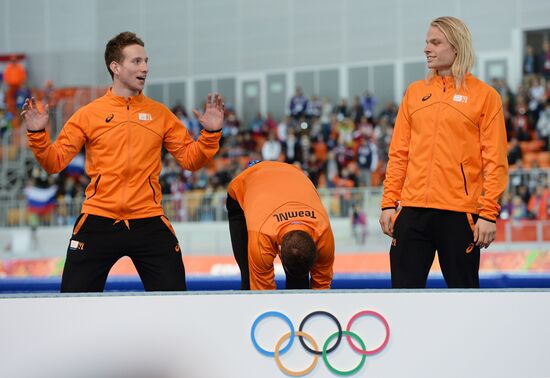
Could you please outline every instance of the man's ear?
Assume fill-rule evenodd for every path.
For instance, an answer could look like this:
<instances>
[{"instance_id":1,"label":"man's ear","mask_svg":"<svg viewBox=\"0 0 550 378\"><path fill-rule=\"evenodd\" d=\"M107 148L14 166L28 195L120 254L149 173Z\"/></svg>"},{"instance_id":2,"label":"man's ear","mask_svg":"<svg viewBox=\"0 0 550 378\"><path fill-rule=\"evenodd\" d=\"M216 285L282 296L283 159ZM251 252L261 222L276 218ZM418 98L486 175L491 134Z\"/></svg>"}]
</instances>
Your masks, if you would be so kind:
<instances>
[{"instance_id":1,"label":"man's ear","mask_svg":"<svg viewBox=\"0 0 550 378\"><path fill-rule=\"evenodd\" d=\"M114 61L112 61L109 66L109 67L113 73L114 74L118 74L120 66L118 62Z\"/></svg>"}]
</instances>

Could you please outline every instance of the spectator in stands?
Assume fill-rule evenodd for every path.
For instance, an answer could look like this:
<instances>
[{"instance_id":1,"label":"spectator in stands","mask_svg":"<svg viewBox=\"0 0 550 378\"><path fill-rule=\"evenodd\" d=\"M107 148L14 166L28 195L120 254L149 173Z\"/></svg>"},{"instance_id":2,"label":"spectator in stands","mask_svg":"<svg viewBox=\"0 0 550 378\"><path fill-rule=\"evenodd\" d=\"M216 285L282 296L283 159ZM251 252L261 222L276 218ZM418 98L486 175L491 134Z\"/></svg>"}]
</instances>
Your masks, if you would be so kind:
<instances>
[{"instance_id":1,"label":"spectator in stands","mask_svg":"<svg viewBox=\"0 0 550 378\"><path fill-rule=\"evenodd\" d=\"M389 100L386 104L385 108L381 111L379 115L378 119L385 117L387 118L389 123L392 125L395 123L397 116L397 111L398 107L395 102Z\"/></svg>"},{"instance_id":2,"label":"spectator in stands","mask_svg":"<svg viewBox=\"0 0 550 378\"><path fill-rule=\"evenodd\" d=\"M346 98L342 98L338 103L335 109L335 112L339 121L341 121L345 119L349 116L350 112L348 101Z\"/></svg>"},{"instance_id":3,"label":"spectator in stands","mask_svg":"<svg viewBox=\"0 0 550 378\"><path fill-rule=\"evenodd\" d=\"M57 105L57 100L55 96L55 92L53 82L52 80L46 80L44 84L42 102L44 107L47 103L51 107L53 107Z\"/></svg>"},{"instance_id":4,"label":"spectator in stands","mask_svg":"<svg viewBox=\"0 0 550 378\"><path fill-rule=\"evenodd\" d=\"M359 96L355 96L353 99L351 108L350 109L350 117L357 126L359 124L361 119L364 115L364 111Z\"/></svg>"},{"instance_id":5,"label":"spectator in stands","mask_svg":"<svg viewBox=\"0 0 550 378\"><path fill-rule=\"evenodd\" d=\"M282 143L286 141L288 137L289 129L294 127L293 126L292 118L288 116L285 116L277 126L277 136L278 140Z\"/></svg>"},{"instance_id":6,"label":"spectator in stands","mask_svg":"<svg viewBox=\"0 0 550 378\"><path fill-rule=\"evenodd\" d=\"M388 159L389 147L392 137L393 133L393 128L388 117L384 116L380 117L378 125L374 129L374 136L377 142L377 146L379 151L379 157L386 163Z\"/></svg>"},{"instance_id":7,"label":"spectator in stands","mask_svg":"<svg viewBox=\"0 0 550 378\"><path fill-rule=\"evenodd\" d=\"M263 136L263 131L264 119L261 113L259 112L258 112L250 123L248 128L251 132L252 133L252 137L257 141L259 141Z\"/></svg>"},{"instance_id":8,"label":"spectator in stands","mask_svg":"<svg viewBox=\"0 0 550 378\"><path fill-rule=\"evenodd\" d=\"M522 152L518 141L516 138L512 138L509 143L508 146L508 163L511 167L511 165L515 165L516 163L521 161L522 157Z\"/></svg>"},{"instance_id":9,"label":"spectator in stands","mask_svg":"<svg viewBox=\"0 0 550 378\"><path fill-rule=\"evenodd\" d=\"M331 130L331 121L333 109L333 106L327 97L323 97L322 102L320 121L321 125L321 131L323 136L323 140L328 141L330 136Z\"/></svg>"},{"instance_id":10,"label":"spectator in stands","mask_svg":"<svg viewBox=\"0 0 550 378\"><path fill-rule=\"evenodd\" d=\"M316 96L314 94L308 102L308 106L306 110L306 115L308 119L320 117L322 112L323 101Z\"/></svg>"},{"instance_id":11,"label":"spectator in stands","mask_svg":"<svg viewBox=\"0 0 550 378\"><path fill-rule=\"evenodd\" d=\"M532 191L536 190L536 187L532 188L530 188L530 183L520 182L520 184L516 186L516 193L521 199L524 204L530 203L529 202L530 198L532 194Z\"/></svg>"},{"instance_id":12,"label":"spectator in stands","mask_svg":"<svg viewBox=\"0 0 550 378\"><path fill-rule=\"evenodd\" d=\"M365 91L364 95L361 100L361 104L363 109L364 115L365 116L372 122L374 118L375 115L376 101L375 97L369 91Z\"/></svg>"},{"instance_id":13,"label":"spectator in stands","mask_svg":"<svg viewBox=\"0 0 550 378\"><path fill-rule=\"evenodd\" d=\"M294 127L290 127L287 132L288 134L286 140L281 143L282 152L284 157L284 161L287 163L292 164L295 162L299 162L303 161L302 154L302 149L299 138L296 135L296 131Z\"/></svg>"},{"instance_id":14,"label":"spectator in stands","mask_svg":"<svg viewBox=\"0 0 550 378\"><path fill-rule=\"evenodd\" d=\"M351 216L352 235L356 243L356 244L363 245L365 244L368 230L367 225L367 218L364 212L359 204L355 204L353 208L352 217Z\"/></svg>"},{"instance_id":15,"label":"spectator in stands","mask_svg":"<svg viewBox=\"0 0 550 378\"><path fill-rule=\"evenodd\" d=\"M541 73L540 60L536 53L534 48L530 45L526 45L525 50L525 54L523 60L523 73L525 79L529 80L536 75Z\"/></svg>"},{"instance_id":16,"label":"spectator in stands","mask_svg":"<svg viewBox=\"0 0 550 378\"><path fill-rule=\"evenodd\" d=\"M525 203L522 199L520 195L514 195L512 198L511 214L510 218L513 219L517 220L526 219L528 218L528 214L527 207Z\"/></svg>"},{"instance_id":17,"label":"spectator in stands","mask_svg":"<svg viewBox=\"0 0 550 378\"><path fill-rule=\"evenodd\" d=\"M19 62L17 55L12 55L10 58L10 62L6 66L3 75L3 80L7 87L6 98L6 105L8 111L15 115L17 110L16 103L16 95L19 88L25 83L27 75L25 67L21 64Z\"/></svg>"},{"instance_id":18,"label":"spectator in stands","mask_svg":"<svg viewBox=\"0 0 550 378\"><path fill-rule=\"evenodd\" d=\"M546 41L543 43L542 50L542 64L543 76L547 82L550 82L550 41Z\"/></svg>"},{"instance_id":19,"label":"spectator in stands","mask_svg":"<svg viewBox=\"0 0 550 378\"><path fill-rule=\"evenodd\" d=\"M291 99L289 106L289 110L290 114L295 120L299 120L303 116L305 116L308 105L308 99L303 93L301 88L297 87L294 95Z\"/></svg>"},{"instance_id":20,"label":"spectator in stands","mask_svg":"<svg viewBox=\"0 0 550 378\"><path fill-rule=\"evenodd\" d=\"M529 114L528 104L527 104L525 95L518 95L514 114L511 118L512 132L511 134L516 137L520 141L526 141L531 140L531 131L533 130L532 119Z\"/></svg>"},{"instance_id":21,"label":"spectator in stands","mask_svg":"<svg viewBox=\"0 0 550 378\"><path fill-rule=\"evenodd\" d=\"M275 121L273 116L272 113L268 112L267 115L266 120L265 118L263 127L266 133L268 134L272 131L275 131L275 133L277 132L277 128L278 126L276 121Z\"/></svg>"},{"instance_id":22,"label":"spectator in stands","mask_svg":"<svg viewBox=\"0 0 550 378\"><path fill-rule=\"evenodd\" d=\"M26 98L30 98L32 96L32 92L28 85L26 83L22 83L17 90L15 94L17 111L19 112L21 111Z\"/></svg>"},{"instance_id":23,"label":"spectator in stands","mask_svg":"<svg viewBox=\"0 0 550 378\"><path fill-rule=\"evenodd\" d=\"M2 141L4 135L8 129L8 120L7 115L4 109L0 109L0 141Z\"/></svg>"},{"instance_id":24,"label":"spectator in stands","mask_svg":"<svg viewBox=\"0 0 550 378\"><path fill-rule=\"evenodd\" d=\"M281 144L278 140L276 136L276 131L272 129L269 133L268 139L263 143L261 150L263 160L269 160L274 161L278 160L281 153Z\"/></svg>"},{"instance_id":25,"label":"spectator in stands","mask_svg":"<svg viewBox=\"0 0 550 378\"><path fill-rule=\"evenodd\" d=\"M528 107L530 116L533 121L534 125L537 123L540 111L543 109L545 100L545 90L544 86L541 81L541 79L537 76L532 79L528 90L529 102Z\"/></svg>"},{"instance_id":26,"label":"spectator in stands","mask_svg":"<svg viewBox=\"0 0 550 378\"><path fill-rule=\"evenodd\" d=\"M549 144L550 132L550 97L546 101L544 109L539 115L539 118L537 124L537 130L538 138L544 142L543 147L544 151L549 151L549 147L550 143Z\"/></svg>"},{"instance_id":27,"label":"spectator in stands","mask_svg":"<svg viewBox=\"0 0 550 378\"><path fill-rule=\"evenodd\" d=\"M499 216L500 219L506 220L510 218L511 217L512 209L512 196L510 192L506 191L505 193L504 191L501 201L501 210Z\"/></svg>"},{"instance_id":28,"label":"spectator in stands","mask_svg":"<svg viewBox=\"0 0 550 378\"><path fill-rule=\"evenodd\" d=\"M4 87L3 78L2 72L0 72L0 111L6 111L5 95L5 91Z\"/></svg>"},{"instance_id":29,"label":"spectator in stands","mask_svg":"<svg viewBox=\"0 0 550 378\"><path fill-rule=\"evenodd\" d=\"M62 292L94 292L103 291L109 270L121 256L127 255L132 259L147 291L186 290L184 267L177 238L161 207L162 196L159 183L161 149L165 147L184 169L195 170L205 165L217 151L223 123L224 105L220 95L209 95L204 114L194 111L204 128L198 141L193 141L185 127L165 106L144 96L142 92L148 73L148 60L143 41L132 32L123 32L111 39L105 47L105 63L113 81L112 86L105 95L80 109L70 118L53 144L46 130L49 119L47 105L44 111L37 110L36 98L26 100L22 112L30 147L41 166L50 174L61 171L86 144L86 171L92 181L86 190L86 199L83 204L81 216L77 219L69 245L61 285Z\"/></svg>"},{"instance_id":30,"label":"spectator in stands","mask_svg":"<svg viewBox=\"0 0 550 378\"><path fill-rule=\"evenodd\" d=\"M184 105L178 100L171 110L182 123L183 124L187 126L188 130L194 138L195 140L196 138L200 132L200 128L199 126L197 130L192 128L192 127L189 122L189 119L188 114Z\"/></svg>"},{"instance_id":31,"label":"spectator in stands","mask_svg":"<svg viewBox=\"0 0 550 378\"><path fill-rule=\"evenodd\" d=\"M390 253L392 288L424 288L437 249L441 269L448 287L479 287L480 248L487 247L496 239L496 220L500 208L498 202L506 187L508 174L506 134L500 96L494 89L476 78L470 72L475 61L470 31L462 21L453 17L441 17L432 21L427 32L425 53L429 70L426 80L416 81L409 86L402 101L392 139L382 201L380 224L384 233L393 238ZM443 101L444 106L429 106ZM397 207L401 208L398 216Z\"/></svg>"},{"instance_id":32,"label":"spectator in stands","mask_svg":"<svg viewBox=\"0 0 550 378\"><path fill-rule=\"evenodd\" d=\"M237 262L241 271L241 290L271 290L276 289L274 274L274 260L279 255L285 272L287 289L329 289L332 281L334 257L334 239L328 215L313 184L299 168L282 162L260 162L246 169L229 184L226 204L233 250Z\"/></svg>"},{"instance_id":33,"label":"spectator in stands","mask_svg":"<svg viewBox=\"0 0 550 378\"><path fill-rule=\"evenodd\" d=\"M240 123L233 109L234 108L227 108L226 111L227 113L225 121L225 125L224 129L228 129L230 135L236 135L239 133Z\"/></svg>"},{"instance_id":34,"label":"spectator in stands","mask_svg":"<svg viewBox=\"0 0 550 378\"><path fill-rule=\"evenodd\" d=\"M527 213L529 218L534 219L540 220L544 220L548 219L549 198L549 194L548 188L541 186L537 186L534 194L530 198L527 204Z\"/></svg>"},{"instance_id":35,"label":"spectator in stands","mask_svg":"<svg viewBox=\"0 0 550 378\"><path fill-rule=\"evenodd\" d=\"M375 170L377 166L378 162L378 151L375 143L372 142L371 138L365 137L361 137L359 147L357 151L357 160L359 168L359 186L364 187L371 187L371 182L372 174Z\"/></svg>"}]
</instances>

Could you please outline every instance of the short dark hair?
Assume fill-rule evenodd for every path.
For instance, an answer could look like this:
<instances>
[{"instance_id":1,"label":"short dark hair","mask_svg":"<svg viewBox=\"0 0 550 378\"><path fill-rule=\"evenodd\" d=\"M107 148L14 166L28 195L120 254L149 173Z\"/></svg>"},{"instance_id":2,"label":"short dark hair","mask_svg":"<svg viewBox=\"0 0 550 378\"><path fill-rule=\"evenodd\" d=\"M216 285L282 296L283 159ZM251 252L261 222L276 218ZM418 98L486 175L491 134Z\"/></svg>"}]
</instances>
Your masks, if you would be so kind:
<instances>
[{"instance_id":1,"label":"short dark hair","mask_svg":"<svg viewBox=\"0 0 550 378\"><path fill-rule=\"evenodd\" d=\"M104 56L106 65L109 72L112 78L115 76L110 68L110 64L114 61L120 63L123 61L123 57L122 50L126 47L132 45L139 45L144 47L144 43L136 34L132 32L127 31L120 33L114 37L106 44Z\"/></svg>"},{"instance_id":2,"label":"short dark hair","mask_svg":"<svg viewBox=\"0 0 550 378\"><path fill-rule=\"evenodd\" d=\"M281 259L284 267L287 273L294 277L302 277L307 276L317 260L317 249L313 240L309 234L300 230L295 230L285 234L282 240L281 247Z\"/></svg>"}]
</instances>

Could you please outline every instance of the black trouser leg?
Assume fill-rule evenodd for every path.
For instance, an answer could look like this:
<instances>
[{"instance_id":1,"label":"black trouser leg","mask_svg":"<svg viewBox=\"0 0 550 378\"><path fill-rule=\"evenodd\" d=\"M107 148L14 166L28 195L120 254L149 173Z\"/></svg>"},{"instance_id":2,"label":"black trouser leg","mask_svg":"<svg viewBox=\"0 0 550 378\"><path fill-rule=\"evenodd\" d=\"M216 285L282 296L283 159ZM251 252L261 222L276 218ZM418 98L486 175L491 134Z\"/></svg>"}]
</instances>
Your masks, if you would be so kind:
<instances>
[{"instance_id":1,"label":"black trouser leg","mask_svg":"<svg viewBox=\"0 0 550 378\"><path fill-rule=\"evenodd\" d=\"M430 223L432 209L403 208L398 216L394 226L394 237L390 251L390 260L392 288L425 288L428 275L435 256L435 246L431 239Z\"/></svg>"},{"instance_id":2,"label":"black trouser leg","mask_svg":"<svg viewBox=\"0 0 550 378\"><path fill-rule=\"evenodd\" d=\"M70 239L61 281L61 292L103 292L109 271L119 258L123 256L121 235L124 225L118 224L114 226L112 221L105 218L89 215L79 231ZM82 215L76 220L75 225L79 222Z\"/></svg>"},{"instance_id":3,"label":"black trouser leg","mask_svg":"<svg viewBox=\"0 0 550 378\"><path fill-rule=\"evenodd\" d=\"M233 253L241 272L241 290L250 290L249 268L248 257L248 232L244 213L241 207L237 201L228 195L226 202L226 206L228 213L229 226Z\"/></svg>"},{"instance_id":4,"label":"black trouser leg","mask_svg":"<svg viewBox=\"0 0 550 378\"><path fill-rule=\"evenodd\" d=\"M134 264L142 281L146 291L186 291L185 271L180 248L177 238L163 221L160 217L144 219L134 220L130 221L130 229L126 231L128 239L128 243L131 247L128 253Z\"/></svg>"},{"instance_id":5,"label":"black trouser leg","mask_svg":"<svg viewBox=\"0 0 550 378\"><path fill-rule=\"evenodd\" d=\"M471 217L471 225L466 213L447 211L441 211L437 223L438 229L436 233L436 244L440 266L448 288L479 288L479 275L480 253L479 247L468 248L473 242L473 232L472 228L478 216L473 214Z\"/></svg>"}]
</instances>

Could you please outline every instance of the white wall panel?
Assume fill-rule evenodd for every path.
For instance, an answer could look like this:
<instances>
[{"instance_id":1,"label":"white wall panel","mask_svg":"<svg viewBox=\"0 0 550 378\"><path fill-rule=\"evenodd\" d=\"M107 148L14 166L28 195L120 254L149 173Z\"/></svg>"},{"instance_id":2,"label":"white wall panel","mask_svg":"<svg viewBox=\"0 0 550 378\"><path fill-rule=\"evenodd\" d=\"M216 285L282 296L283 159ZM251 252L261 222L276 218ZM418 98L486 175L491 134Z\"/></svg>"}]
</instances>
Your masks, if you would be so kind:
<instances>
[{"instance_id":1,"label":"white wall panel","mask_svg":"<svg viewBox=\"0 0 550 378\"><path fill-rule=\"evenodd\" d=\"M291 41L289 13L289 3L284 1L259 0L241 0L240 11L241 18L240 25L237 27L240 31L240 41L239 45L240 49L240 70L247 71L253 71L259 68L268 69L280 67L288 67L290 62L290 47Z\"/></svg>"},{"instance_id":2,"label":"white wall panel","mask_svg":"<svg viewBox=\"0 0 550 378\"><path fill-rule=\"evenodd\" d=\"M464 0L462 9L463 15L463 19L471 30L475 51L484 50L496 50L509 49L511 46L511 33L514 28L517 27L515 9L516 0L489 0L481 2L476 0ZM505 8L507 12L498 11Z\"/></svg>"},{"instance_id":3,"label":"white wall panel","mask_svg":"<svg viewBox=\"0 0 550 378\"><path fill-rule=\"evenodd\" d=\"M342 3L329 0L303 0L292 2L293 22L292 26L294 42L293 43L293 60L290 64L298 66L328 64L342 62L342 32L343 25L340 15Z\"/></svg>"},{"instance_id":4,"label":"white wall panel","mask_svg":"<svg viewBox=\"0 0 550 378\"><path fill-rule=\"evenodd\" d=\"M517 0L517 4L519 17L518 17L522 27L530 29L535 28L549 28L550 12L550 2L547 0L535 0L521 1Z\"/></svg>"},{"instance_id":5,"label":"white wall panel","mask_svg":"<svg viewBox=\"0 0 550 378\"><path fill-rule=\"evenodd\" d=\"M215 72L235 72L238 68L238 32L235 27L238 17L238 5L237 1L217 0L191 1L191 11L194 22L192 26L193 40L191 41L193 54L192 65L190 69L190 74L205 74Z\"/></svg>"},{"instance_id":6,"label":"white wall panel","mask_svg":"<svg viewBox=\"0 0 550 378\"><path fill-rule=\"evenodd\" d=\"M397 0L379 1L372 1L350 0L346 9L345 24L345 39L347 44L345 61L354 62L382 59L393 58L397 57L398 28L397 27Z\"/></svg>"},{"instance_id":7,"label":"white wall panel","mask_svg":"<svg viewBox=\"0 0 550 378\"><path fill-rule=\"evenodd\" d=\"M426 35L431 21L436 18L442 16L452 16L460 18L459 9L456 4L460 1L418 0L416 1L401 1L400 21L396 27L400 29L401 47L400 56L407 57L420 57L424 55L423 50L425 46Z\"/></svg>"},{"instance_id":8,"label":"white wall panel","mask_svg":"<svg viewBox=\"0 0 550 378\"><path fill-rule=\"evenodd\" d=\"M422 60L426 31L431 20L442 15L452 15L464 19L472 31L477 55L511 60L522 53L517 40L522 31L550 27L550 1L546 0L371 0L164 0L157 2L145 0L0 0L0 52L25 52L29 57L31 85L41 85L47 79L53 79L56 85L105 85L111 82L103 61L104 44L117 33L127 30L133 31L143 38L151 61L149 80L155 83L206 77L238 77L244 74L283 71L291 78L296 70L317 72L322 69L337 69L346 73L350 65L370 66L391 63L396 64L399 82L403 63ZM517 76L512 66L511 78Z\"/></svg>"}]
</instances>

